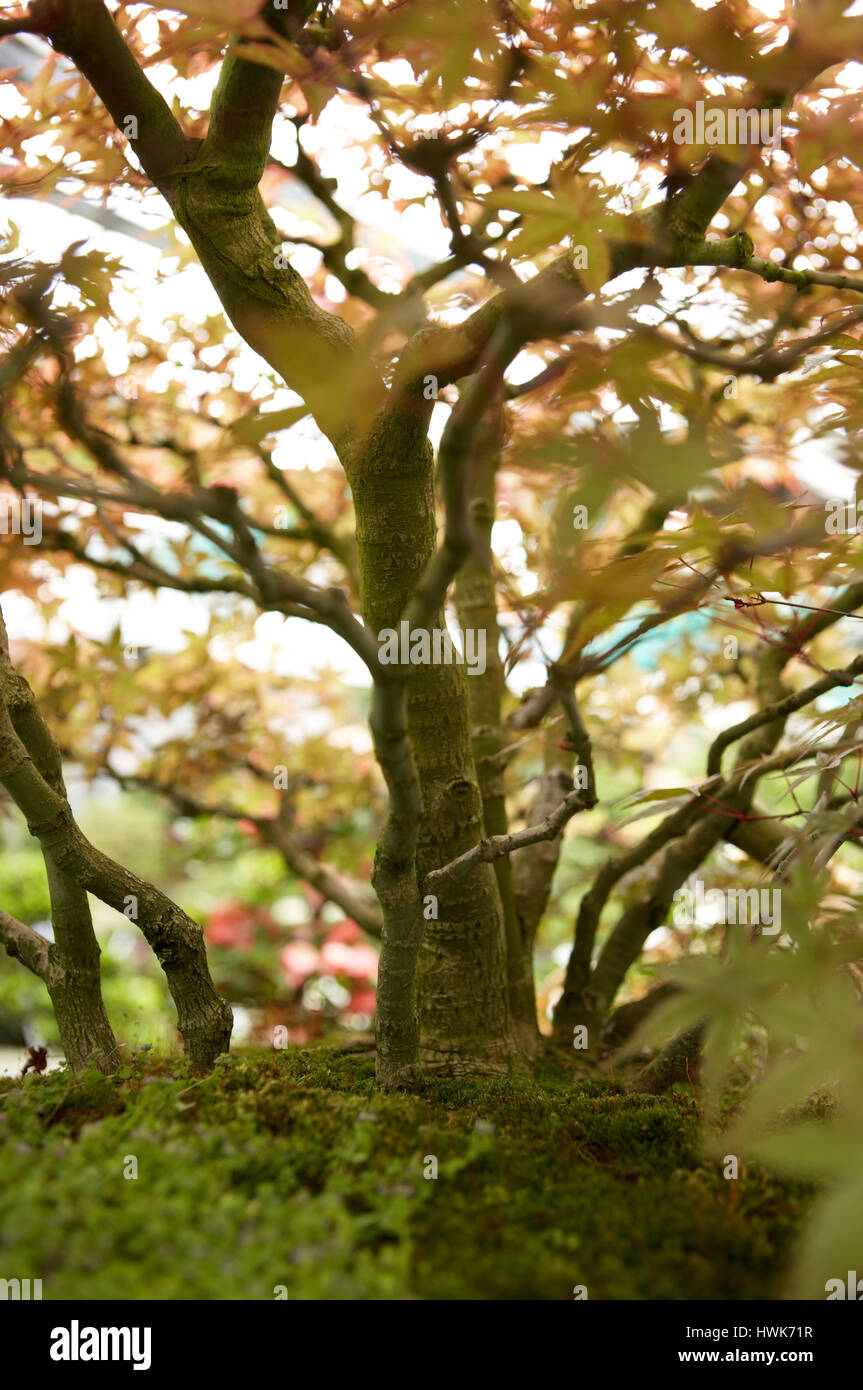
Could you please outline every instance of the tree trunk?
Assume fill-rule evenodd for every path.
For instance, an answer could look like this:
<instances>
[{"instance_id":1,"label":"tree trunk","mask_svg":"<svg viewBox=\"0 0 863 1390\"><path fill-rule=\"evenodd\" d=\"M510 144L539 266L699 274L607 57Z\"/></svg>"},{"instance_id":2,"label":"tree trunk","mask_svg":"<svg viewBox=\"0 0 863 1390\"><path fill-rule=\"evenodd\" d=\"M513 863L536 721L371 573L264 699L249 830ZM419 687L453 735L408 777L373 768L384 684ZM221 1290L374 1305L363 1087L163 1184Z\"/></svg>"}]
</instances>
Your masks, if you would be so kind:
<instances>
[{"instance_id":1,"label":"tree trunk","mask_svg":"<svg viewBox=\"0 0 863 1390\"><path fill-rule=\"evenodd\" d=\"M61 984L61 1006L74 998L74 982L79 978L86 997L92 1000L98 988L98 946L93 935L86 895L88 890L121 913L134 904L134 918L159 960L177 1008L178 1024L188 1054L197 1068L208 1068L228 1048L232 1025L231 1008L216 992L209 974L202 928L161 892L97 850L79 830L66 795L59 749L38 709L30 686L12 667L5 627L0 613L0 781L26 819L30 833L39 841L49 878L57 944L55 954L66 979ZM107 1042L101 1008L76 1024L73 1049L95 1040L97 1051Z\"/></svg>"},{"instance_id":2,"label":"tree trunk","mask_svg":"<svg viewBox=\"0 0 863 1390\"><path fill-rule=\"evenodd\" d=\"M79 1072L93 1060L102 1072L109 1073L117 1068L121 1055L104 1006L100 976L100 950L93 928L87 892L63 872L50 849L41 847L49 890L54 938L44 979L51 1000L65 1057L72 1071ZM0 666L2 670L2 690L0 696L6 703L13 728L37 772L56 795L65 801L67 797L59 749L39 712L28 684L12 667L4 626L0 638Z\"/></svg>"},{"instance_id":3,"label":"tree trunk","mask_svg":"<svg viewBox=\"0 0 863 1390\"><path fill-rule=\"evenodd\" d=\"M674 1038L666 1046L637 1076L631 1087L633 1091L648 1094L661 1094L677 1083L694 1083L697 1077L705 1027L700 1024Z\"/></svg>"},{"instance_id":4,"label":"tree trunk","mask_svg":"<svg viewBox=\"0 0 863 1390\"><path fill-rule=\"evenodd\" d=\"M486 671L467 680L472 731L472 746L481 795L484 833L487 837L507 834L509 829L505 790L505 760L502 755L509 741L501 720L504 672L499 652L500 639L495 582L489 566L476 554L470 554L456 577L455 598L462 631L470 628L485 634ZM510 857L504 855L493 863L503 915L509 1000L519 1042L528 1058L536 1054L539 1041L531 948L527 946L517 908ZM492 402L474 443L477 452L476 477L470 508L476 534L490 551L502 430L502 403L499 397Z\"/></svg>"},{"instance_id":5,"label":"tree trunk","mask_svg":"<svg viewBox=\"0 0 863 1390\"><path fill-rule=\"evenodd\" d=\"M81 966L65 967L57 962L56 971L46 983L58 1028L62 1050L70 1069L76 1073L83 1071L92 1061L104 1074L112 1074L119 1065L120 1053L102 1001L98 965L94 971Z\"/></svg>"},{"instance_id":6,"label":"tree trunk","mask_svg":"<svg viewBox=\"0 0 863 1390\"><path fill-rule=\"evenodd\" d=\"M437 905L427 905L418 972L421 1059L426 1069L467 1072L508 1070L520 1056L509 1004L503 912L494 869L481 863L446 888ZM384 409L357 453L345 460L356 512L364 623L376 634L395 627L436 545L433 454L427 435L430 406L417 391ZM408 725L424 801L417 856L419 879L467 850L484 835L482 805L471 743L468 679L462 665L431 664L413 667L408 677Z\"/></svg>"},{"instance_id":7,"label":"tree trunk","mask_svg":"<svg viewBox=\"0 0 863 1390\"><path fill-rule=\"evenodd\" d=\"M100 949L93 929L87 894L55 865L49 855L44 855L51 899L54 945L51 952L51 967L45 982L51 999L65 1057L70 1068L76 1072L84 1070L91 1060L107 1075L117 1069L120 1059L120 1052L104 1006L101 989L100 968Z\"/></svg>"}]
</instances>

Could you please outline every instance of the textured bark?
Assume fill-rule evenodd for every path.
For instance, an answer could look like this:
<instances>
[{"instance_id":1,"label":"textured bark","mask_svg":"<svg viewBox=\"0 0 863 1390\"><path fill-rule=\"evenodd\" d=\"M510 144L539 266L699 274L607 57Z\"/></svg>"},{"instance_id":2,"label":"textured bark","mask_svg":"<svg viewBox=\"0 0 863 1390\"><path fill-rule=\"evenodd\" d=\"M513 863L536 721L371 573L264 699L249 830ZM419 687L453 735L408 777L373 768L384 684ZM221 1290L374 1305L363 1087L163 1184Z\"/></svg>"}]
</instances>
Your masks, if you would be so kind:
<instances>
[{"instance_id":1,"label":"textured bark","mask_svg":"<svg viewBox=\"0 0 863 1390\"><path fill-rule=\"evenodd\" d=\"M518 1051L509 1007L503 913L496 877L491 865L478 865L441 894L438 920L426 920L418 972L422 1059L426 1067L467 1071L507 1069L515 1060ZM426 434L431 405L416 391L401 397L380 414L362 447L345 460L356 513L364 621L375 634L397 623L435 549L434 475L432 450ZM468 688L470 678L458 664L413 667L408 678L408 725L425 806L417 849L418 881L475 844L483 835L482 801L472 751Z\"/></svg>"},{"instance_id":2,"label":"textured bark","mask_svg":"<svg viewBox=\"0 0 863 1390\"><path fill-rule=\"evenodd\" d=\"M20 960L24 966L41 979L46 979L50 964L50 943L30 927L0 909L0 943L11 958Z\"/></svg>"},{"instance_id":3,"label":"textured bark","mask_svg":"<svg viewBox=\"0 0 863 1390\"><path fill-rule=\"evenodd\" d=\"M393 865L378 851L373 879L382 905L384 920L376 995L375 1029L376 1051L376 1079L385 1090L407 1085L417 1078L420 1053L420 1036L417 1003L417 963L424 925L417 903L415 876L402 865Z\"/></svg>"},{"instance_id":4,"label":"textured bark","mask_svg":"<svg viewBox=\"0 0 863 1390\"><path fill-rule=\"evenodd\" d=\"M664 983L654 987L639 999L627 1003L618 1007L610 1016L602 1031L600 1039L600 1051L605 1054L616 1052L629 1040L644 1021L657 1007L678 992L677 987L670 983Z\"/></svg>"},{"instance_id":5,"label":"textured bark","mask_svg":"<svg viewBox=\"0 0 863 1390\"><path fill-rule=\"evenodd\" d=\"M473 752L480 790L485 837L507 834L509 829L505 785L506 760L501 756L509 741L502 719L502 701L505 685L504 672L499 650L500 637L495 584L491 569L480 554L471 553L456 577L455 590L456 605L462 632L469 628L485 634L486 672L468 680ZM531 950L526 941L518 913L510 858L504 855L493 863L503 913L510 1006L522 1048L529 1057L535 1053L539 1042ZM496 477L500 459L502 427L502 401L493 401L476 439L475 481L470 505L474 529L488 555L495 514ZM546 846L536 846L519 856L523 859L543 851Z\"/></svg>"},{"instance_id":6,"label":"textured bark","mask_svg":"<svg viewBox=\"0 0 863 1390\"><path fill-rule=\"evenodd\" d=\"M45 854L45 861L51 900L51 913L54 932L53 968L46 983L53 1007L65 1057L73 1071L81 1071L92 1059L101 1071L109 1073L119 1065L120 1053L102 998L100 972L100 950L94 931L86 892L64 874L50 854Z\"/></svg>"},{"instance_id":7,"label":"textured bark","mask_svg":"<svg viewBox=\"0 0 863 1390\"><path fill-rule=\"evenodd\" d=\"M81 1072L90 1064L95 1064L100 1071L110 1075L120 1064L120 1054L102 1001L98 957L94 969L77 964L73 966L59 966L55 976L45 982L57 1024L62 1050L67 1063L73 1072Z\"/></svg>"},{"instance_id":8,"label":"textured bark","mask_svg":"<svg viewBox=\"0 0 863 1390\"><path fill-rule=\"evenodd\" d=\"M650 1062L641 1071L630 1088L634 1091L647 1094L661 1094L677 1083L696 1082L704 1033L704 1026L700 1025L677 1036Z\"/></svg>"},{"instance_id":9,"label":"textured bark","mask_svg":"<svg viewBox=\"0 0 863 1390\"><path fill-rule=\"evenodd\" d=\"M100 988L98 946L87 941L69 940L69 931L77 929L80 920L76 912L72 923L60 928L61 940L50 943L31 928L0 910L0 942L10 957L18 960L44 983L54 1008L61 1044L67 1063L74 1072L81 1072L92 1061L105 1073L115 1070L119 1060L119 1052L104 1009ZM59 917L52 883L52 901L54 908L55 936Z\"/></svg>"},{"instance_id":10,"label":"textured bark","mask_svg":"<svg viewBox=\"0 0 863 1390\"><path fill-rule=\"evenodd\" d=\"M304 281L287 262L276 264L281 239L257 189L258 175L250 186L238 179L227 179L220 169L208 166L206 150L168 186L173 211L189 238L234 327L253 348L274 365L285 380L304 397L322 430L338 445L362 431L366 408L381 390L367 364L364 371L354 350L354 335L346 323L318 307ZM334 381L340 382L338 392L331 389Z\"/></svg>"},{"instance_id":11,"label":"textured bark","mask_svg":"<svg viewBox=\"0 0 863 1390\"><path fill-rule=\"evenodd\" d=\"M540 842L528 853L519 856L514 866L514 892L524 940L532 945L547 905L553 878L560 855L562 838ZM572 756L549 745L545 754L545 767L541 775L528 819L533 823L539 823L552 812L572 789Z\"/></svg>"},{"instance_id":12,"label":"textured bark","mask_svg":"<svg viewBox=\"0 0 863 1390\"><path fill-rule=\"evenodd\" d=\"M132 143L149 176L169 202L237 330L305 399L322 429L335 443L354 492L365 621L374 632L395 624L434 550L435 530L432 450L427 437L430 406L415 389L383 408L384 390L345 322L317 307L305 283L289 265L276 262L280 238L258 192L283 78L273 70L229 56L223 64L212 105L209 133L203 142L188 141L163 100L155 94L101 4L86 0L75 19L55 3L42 0L38 18L56 46L73 57L121 127L127 114L138 114L141 139ZM494 1069L507 1067L517 1053L507 994L502 912L494 869L483 864L464 877L441 905L440 921L427 923L422 975L424 1054L432 1064ZM415 869L420 877L466 850L482 835L481 803L471 749L466 678L462 668L419 668L410 679L408 723L425 806ZM398 937L410 933L400 915L404 905L391 904ZM475 352L488 335L478 334Z\"/></svg>"},{"instance_id":13,"label":"textured bark","mask_svg":"<svg viewBox=\"0 0 863 1390\"><path fill-rule=\"evenodd\" d=\"M390 799L387 821L376 850L373 881L383 912L382 945L379 964L375 1025L377 1049L376 1074L380 1084L387 1088L412 1082L419 1059L419 1027L416 1002L416 966L423 930L415 868L417 836L422 812L420 785L407 726L406 694L403 680L375 684L371 724L376 753L387 782Z\"/></svg>"}]
</instances>

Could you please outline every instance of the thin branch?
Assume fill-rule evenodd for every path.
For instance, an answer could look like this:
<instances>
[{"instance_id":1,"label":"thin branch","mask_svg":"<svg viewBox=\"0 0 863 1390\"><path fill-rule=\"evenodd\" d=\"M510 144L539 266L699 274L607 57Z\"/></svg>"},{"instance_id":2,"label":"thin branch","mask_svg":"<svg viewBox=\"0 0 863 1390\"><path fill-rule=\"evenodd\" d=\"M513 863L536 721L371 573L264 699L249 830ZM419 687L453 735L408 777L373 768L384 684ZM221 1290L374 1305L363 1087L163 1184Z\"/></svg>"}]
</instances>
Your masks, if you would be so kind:
<instances>
[{"instance_id":1,"label":"thin branch","mask_svg":"<svg viewBox=\"0 0 863 1390\"><path fill-rule=\"evenodd\" d=\"M721 771L722 756L726 748L740 738L779 718L785 718L837 686L851 686L863 671L863 655L853 660L846 669L828 672L824 677L802 690L788 695L752 715L738 724L721 732L714 741L709 751L707 763L707 776L711 777Z\"/></svg>"},{"instance_id":2,"label":"thin branch","mask_svg":"<svg viewBox=\"0 0 863 1390\"><path fill-rule=\"evenodd\" d=\"M596 804L596 798L586 790L577 790L568 794L555 810L538 825L505 835L485 839L440 869L430 872L426 877L426 886L436 891L441 885L458 877L475 864L484 862L491 863L503 856L539 842L556 838L570 819L580 811L590 809Z\"/></svg>"},{"instance_id":3,"label":"thin branch","mask_svg":"<svg viewBox=\"0 0 863 1390\"><path fill-rule=\"evenodd\" d=\"M685 342L653 329L640 329L637 336L653 338L672 349L706 365L713 366L738 376L753 375L766 382L774 382L781 374L794 370L811 351L829 343L834 336L863 321L863 309L858 309L809 336L795 340L782 349L769 348L744 359L714 350L702 342Z\"/></svg>"},{"instance_id":4,"label":"thin branch","mask_svg":"<svg viewBox=\"0 0 863 1390\"><path fill-rule=\"evenodd\" d=\"M499 388L506 367L518 349L517 337L502 324L493 337L480 370L471 378L449 418L440 445L438 466L445 511L445 531L443 543L431 558L419 580L403 615L413 629L426 629L433 623L444 604L449 585L476 542L468 505L470 489L469 465L476 435L481 426L490 402Z\"/></svg>"}]
</instances>

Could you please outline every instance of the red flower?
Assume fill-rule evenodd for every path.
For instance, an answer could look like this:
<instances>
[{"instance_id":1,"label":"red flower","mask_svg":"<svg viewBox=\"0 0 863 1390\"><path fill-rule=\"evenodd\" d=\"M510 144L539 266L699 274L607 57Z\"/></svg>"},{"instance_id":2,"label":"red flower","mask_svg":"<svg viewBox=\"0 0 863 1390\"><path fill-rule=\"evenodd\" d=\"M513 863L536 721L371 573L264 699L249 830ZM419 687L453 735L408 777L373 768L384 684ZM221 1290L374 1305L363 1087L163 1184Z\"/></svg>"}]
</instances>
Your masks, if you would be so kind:
<instances>
[{"instance_id":1,"label":"red flower","mask_svg":"<svg viewBox=\"0 0 863 1390\"><path fill-rule=\"evenodd\" d=\"M204 929L206 942L213 945L244 948L254 946L257 930L262 928L270 940L277 940L280 935L279 927L267 909L250 907L236 903L217 908L207 918Z\"/></svg>"},{"instance_id":2,"label":"red flower","mask_svg":"<svg viewBox=\"0 0 863 1390\"><path fill-rule=\"evenodd\" d=\"M351 919L344 919L333 926L328 932L326 938L326 942L338 942L353 944L364 940L365 936L361 928Z\"/></svg>"},{"instance_id":3,"label":"red flower","mask_svg":"<svg viewBox=\"0 0 863 1390\"><path fill-rule=\"evenodd\" d=\"M349 1008L350 1012L374 1014L376 1006L376 994L373 989L361 988L352 992Z\"/></svg>"},{"instance_id":4,"label":"red flower","mask_svg":"<svg viewBox=\"0 0 863 1390\"><path fill-rule=\"evenodd\" d=\"M233 904L215 909L206 920L204 931L206 941L213 945L247 947L254 944L255 934L256 914L242 904Z\"/></svg>"},{"instance_id":5,"label":"red flower","mask_svg":"<svg viewBox=\"0 0 863 1390\"><path fill-rule=\"evenodd\" d=\"M339 941L326 940L321 951L321 961L323 970L330 975L343 975L356 980L376 979L378 959L377 954L369 945L352 945Z\"/></svg>"},{"instance_id":6,"label":"red flower","mask_svg":"<svg viewBox=\"0 0 863 1390\"><path fill-rule=\"evenodd\" d=\"M321 970L321 957L316 947L310 943L302 941L292 941L285 946L280 953L280 964L288 986L293 989L298 989L308 977Z\"/></svg>"}]
</instances>

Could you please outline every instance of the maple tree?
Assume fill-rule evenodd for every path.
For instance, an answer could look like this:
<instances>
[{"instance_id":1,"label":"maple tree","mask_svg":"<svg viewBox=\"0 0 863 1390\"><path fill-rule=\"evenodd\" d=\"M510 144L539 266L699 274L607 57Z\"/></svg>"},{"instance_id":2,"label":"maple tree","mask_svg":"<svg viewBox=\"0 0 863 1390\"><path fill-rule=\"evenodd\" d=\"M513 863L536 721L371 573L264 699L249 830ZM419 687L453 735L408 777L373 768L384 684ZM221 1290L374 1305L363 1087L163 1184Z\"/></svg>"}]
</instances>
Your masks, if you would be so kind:
<instances>
[{"instance_id":1,"label":"maple tree","mask_svg":"<svg viewBox=\"0 0 863 1390\"><path fill-rule=\"evenodd\" d=\"M169 7L37 0L0 21L0 35L38 35L53 47L34 83L7 72L20 106L3 124L6 193L102 195L170 208L166 250L180 269L197 258L226 316L175 314L160 337L128 321L124 392L99 347L122 266L76 243L50 264L19 256L11 233L3 260L2 475L12 493L45 501L39 545L4 540L4 582L51 608L50 577L85 564L107 597L144 587L206 598L209 625L178 653L127 657L122 641L21 644L38 705L4 653L3 784L40 838L54 883L55 951L5 913L3 942L52 987L82 950L94 1020L100 1011L87 891L122 909L127 897L170 978L184 1036L203 1064L226 1047L226 1012L208 977L200 928L157 890L81 841L62 789L58 753L164 795L180 814L243 821L300 876L381 942L376 1018L378 1080L395 1086L424 1070L492 1071L527 1065L540 1048L533 963L538 930L559 897L555 879L567 843L587 845L572 951L554 1013L552 1041L568 1048L581 1028L591 1057L667 993L613 1007L680 889L703 864L740 879L740 851L783 883L811 856L823 870L859 833L855 620L863 606L854 528L828 529L823 498L804 490L793 467L804 445L857 470L860 438L861 174L856 152L863 23L839 0L797 3L773 14L743 2L439 3L188 2ZM360 659L370 678L372 750L338 745L348 807L371 806L377 825L349 832L375 850L370 884L327 861L327 826L291 772L282 783L291 683L242 665L236 651L262 613L329 628ZM404 246L376 254L340 193L338 143L327 113L346 112L351 177L407 215L437 208L446 253L418 270ZM630 792L639 773L638 715L664 686L662 712L679 738L701 717L707 762L676 785L639 784L624 811L602 784ZM442 631L449 601L460 628L483 636L484 666L383 660L381 633ZM132 746L135 720L192 709L196 724L124 773L114 754ZM729 112L779 112L779 143L740 142ZM692 1019L645 1084L661 1084L701 1043ZM676 113L704 101L721 116L687 144L675 140ZM213 76L209 109L161 95L166 68L180 85ZM330 449L326 468L302 468L307 416ZM355 717L344 690L325 691L332 737ZM516 524L523 556L503 560L492 531L496 522ZM286 187L314 199L316 225L279 205ZM77 1049L112 1053L110 1026L100 1019ZM517 695L526 661L544 657L545 682ZM241 387L249 347L259 356L254 387ZM301 757L311 784L320 747L311 741ZM22 788L15 768L28 753L37 769ZM303 277L292 261L311 246L315 268ZM283 430L298 458L289 468L277 446ZM622 821L654 816L639 839ZM435 405L447 410L436 450Z\"/></svg>"}]
</instances>

